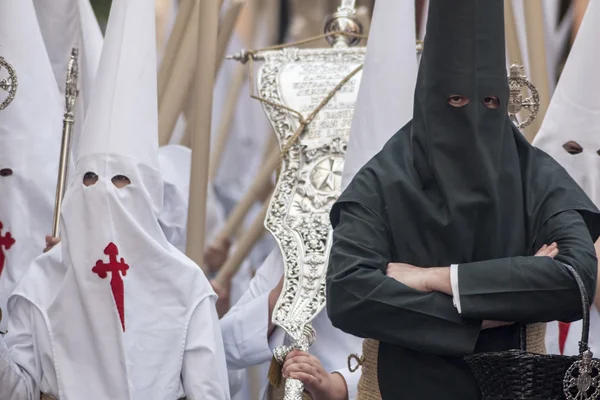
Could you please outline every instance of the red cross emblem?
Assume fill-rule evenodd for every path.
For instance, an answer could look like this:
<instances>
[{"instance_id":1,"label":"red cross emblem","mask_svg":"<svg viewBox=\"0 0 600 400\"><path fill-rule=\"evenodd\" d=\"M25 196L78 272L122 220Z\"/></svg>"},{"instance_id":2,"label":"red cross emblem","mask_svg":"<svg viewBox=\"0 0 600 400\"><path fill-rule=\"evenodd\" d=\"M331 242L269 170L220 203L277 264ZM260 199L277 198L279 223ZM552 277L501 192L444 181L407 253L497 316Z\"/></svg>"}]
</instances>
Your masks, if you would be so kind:
<instances>
[{"instance_id":1,"label":"red cross emblem","mask_svg":"<svg viewBox=\"0 0 600 400\"><path fill-rule=\"evenodd\" d=\"M107 277L109 272L111 272L111 278L110 285L119 315L121 322L123 331L125 331L124 306L124 284L120 272L125 276L129 267L122 257L117 262L117 258L119 251L116 245L110 242L103 252L109 256L109 263L104 263L102 259L97 261L95 266L92 268L92 272L96 273L99 277L103 279Z\"/></svg>"},{"instance_id":2,"label":"red cross emblem","mask_svg":"<svg viewBox=\"0 0 600 400\"><path fill-rule=\"evenodd\" d=\"M2 274L5 263L5 258L6 258L3 248L8 251L15 243L15 239L13 238L12 237L10 232L6 232L5 236L1 236L1 230L3 229L3 225L0 221L0 275Z\"/></svg>"}]
</instances>

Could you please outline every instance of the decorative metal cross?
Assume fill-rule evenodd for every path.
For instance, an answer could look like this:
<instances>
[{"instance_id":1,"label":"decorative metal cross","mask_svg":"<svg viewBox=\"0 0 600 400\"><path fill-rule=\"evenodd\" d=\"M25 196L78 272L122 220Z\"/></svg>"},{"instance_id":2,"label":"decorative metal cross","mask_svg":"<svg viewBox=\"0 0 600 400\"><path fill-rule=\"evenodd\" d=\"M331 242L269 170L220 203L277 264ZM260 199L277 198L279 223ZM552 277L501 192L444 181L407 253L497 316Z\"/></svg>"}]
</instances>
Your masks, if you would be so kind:
<instances>
[{"instance_id":1,"label":"decorative metal cross","mask_svg":"<svg viewBox=\"0 0 600 400\"><path fill-rule=\"evenodd\" d=\"M539 94L535 86L528 80L524 74L523 67L514 63L510 68L510 73L508 79L509 87L510 91L509 96L508 112L511 119L519 129L523 129L532 123L537 116L540 106L540 99ZM523 110L528 111L529 115L525 120L519 121L516 116ZM523 98L522 93L523 89L528 89L531 93L530 97Z\"/></svg>"},{"instance_id":2,"label":"decorative metal cross","mask_svg":"<svg viewBox=\"0 0 600 400\"><path fill-rule=\"evenodd\" d=\"M18 85L18 81L16 73L14 69L4 58L0 56L0 72L4 69L6 69L8 76L3 79L0 76L0 89L8 93L7 97L0 103L0 110L3 110L14 100L16 93Z\"/></svg>"},{"instance_id":3,"label":"decorative metal cross","mask_svg":"<svg viewBox=\"0 0 600 400\"><path fill-rule=\"evenodd\" d=\"M103 279L107 277L109 272L111 272L111 288L121 322L123 331L125 331L124 306L124 284L120 272L125 276L129 266L125 263L123 258L121 257L120 261L117 261L117 257L119 252L118 247L112 242L104 249L104 254L109 255L109 262L105 263L101 260L97 260L95 267L92 268L92 272L96 273L99 277Z\"/></svg>"},{"instance_id":4,"label":"decorative metal cross","mask_svg":"<svg viewBox=\"0 0 600 400\"><path fill-rule=\"evenodd\" d=\"M3 246L5 250L9 250L15 243L15 239L12 237L10 232L6 232L5 236L1 236L1 230L3 229L3 225L0 221L0 275L2 275L6 257L2 248Z\"/></svg>"}]
</instances>

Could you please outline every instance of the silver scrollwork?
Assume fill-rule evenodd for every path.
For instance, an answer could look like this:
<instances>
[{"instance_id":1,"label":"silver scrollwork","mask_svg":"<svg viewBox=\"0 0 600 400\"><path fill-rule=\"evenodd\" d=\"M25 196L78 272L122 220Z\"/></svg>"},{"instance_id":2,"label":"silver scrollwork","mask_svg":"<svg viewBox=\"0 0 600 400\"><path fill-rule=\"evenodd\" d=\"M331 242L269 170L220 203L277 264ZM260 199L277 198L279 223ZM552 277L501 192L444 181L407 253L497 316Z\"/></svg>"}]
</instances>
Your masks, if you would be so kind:
<instances>
[{"instance_id":1,"label":"silver scrollwork","mask_svg":"<svg viewBox=\"0 0 600 400\"><path fill-rule=\"evenodd\" d=\"M540 106L540 99L539 94L536 88L526 77L522 66L515 64L511 65L508 79L509 87L509 100L508 109L509 117L519 129L523 129L532 123L537 116ZM529 116L522 121L518 120L517 115L523 110L529 111ZM531 94L529 97L524 98L522 93L524 89L528 89Z\"/></svg>"},{"instance_id":2,"label":"silver scrollwork","mask_svg":"<svg viewBox=\"0 0 600 400\"><path fill-rule=\"evenodd\" d=\"M7 71L8 76L4 77L0 76L0 89L8 94L0 104L0 110L4 110L15 98L18 86L18 80L17 75L15 70L4 58L0 56L0 75L4 69Z\"/></svg>"},{"instance_id":3,"label":"silver scrollwork","mask_svg":"<svg viewBox=\"0 0 600 400\"><path fill-rule=\"evenodd\" d=\"M284 287L273 313L273 322L287 333L290 345L275 350L275 358L282 360L293 349L307 350L316 337L310 321L325 307L325 277L332 235L329 219L329 211L341 192L341 179L352 118L361 75L356 75L347 82L319 112L284 156L280 176L270 204L265 224L278 243L283 256L285 271ZM364 61L365 48L340 47L331 49L300 49L294 48L260 53L266 62L259 69L258 84L260 97L269 100L263 106L283 148L299 126L297 117L284 108L275 106L281 104L308 116L335 87ZM301 398L303 386L299 380L287 379L285 386L285 400Z\"/></svg>"}]
</instances>

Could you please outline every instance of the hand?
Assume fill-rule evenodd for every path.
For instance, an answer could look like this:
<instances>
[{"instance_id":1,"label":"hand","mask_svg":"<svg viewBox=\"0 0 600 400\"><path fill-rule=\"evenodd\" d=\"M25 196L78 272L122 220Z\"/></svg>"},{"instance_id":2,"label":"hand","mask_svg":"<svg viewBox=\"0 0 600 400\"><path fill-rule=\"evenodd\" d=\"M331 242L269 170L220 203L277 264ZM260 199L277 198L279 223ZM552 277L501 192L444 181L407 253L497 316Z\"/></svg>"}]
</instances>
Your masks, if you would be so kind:
<instances>
[{"instance_id":1,"label":"hand","mask_svg":"<svg viewBox=\"0 0 600 400\"><path fill-rule=\"evenodd\" d=\"M328 373L323 367L318 358L306 352L295 350L289 353L283 366L282 373L283 377L297 379L303 382L306 391L310 393L314 400L321 400L346 399L348 395L345 381L341 375Z\"/></svg>"},{"instance_id":2,"label":"hand","mask_svg":"<svg viewBox=\"0 0 600 400\"><path fill-rule=\"evenodd\" d=\"M210 283L213 289L217 295L218 299L216 303L216 307L219 318L221 318L229 311L230 305L230 300L231 282L229 281L227 285L222 285L215 280L211 280Z\"/></svg>"},{"instance_id":3,"label":"hand","mask_svg":"<svg viewBox=\"0 0 600 400\"><path fill-rule=\"evenodd\" d=\"M422 268L404 263L388 263L386 275L409 287L424 292L430 292L432 291L429 284L429 273L428 268Z\"/></svg>"},{"instance_id":4,"label":"hand","mask_svg":"<svg viewBox=\"0 0 600 400\"><path fill-rule=\"evenodd\" d=\"M214 273L220 269L227 259L231 243L230 239L226 238L217 241L209 245L205 252L204 260L210 271Z\"/></svg>"},{"instance_id":5,"label":"hand","mask_svg":"<svg viewBox=\"0 0 600 400\"><path fill-rule=\"evenodd\" d=\"M49 235L48 234L45 238L46 242L46 248L42 251L45 253L52 249L52 248L60 242L60 237L53 237Z\"/></svg>"},{"instance_id":6,"label":"hand","mask_svg":"<svg viewBox=\"0 0 600 400\"><path fill-rule=\"evenodd\" d=\"M536 252L535 256L541 257L546 256L552 258L554 258L559 252L558 247L556 242L553 243L549 245L545 245Z\"/></svg>"}]
</instances>

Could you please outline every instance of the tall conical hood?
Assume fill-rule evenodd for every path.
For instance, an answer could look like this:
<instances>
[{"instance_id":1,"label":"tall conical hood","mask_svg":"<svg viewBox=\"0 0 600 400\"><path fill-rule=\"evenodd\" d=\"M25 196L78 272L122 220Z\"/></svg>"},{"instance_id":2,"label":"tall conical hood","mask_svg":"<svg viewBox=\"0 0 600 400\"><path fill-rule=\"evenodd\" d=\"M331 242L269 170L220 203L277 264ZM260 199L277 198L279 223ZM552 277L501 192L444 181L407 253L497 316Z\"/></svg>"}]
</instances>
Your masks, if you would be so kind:
<instances>
[{"instance_id":1,"label":"tall conical hood","mask_svg":"<svg viewBox=\"0 0 600 400\"><path fill-rule=\"evenodd\" d=\"M158 169L157 92L157 80L156 53L154 23L149 24L147 14L151 13L154 22L153 8L144 6L140 1L115 1L112 8L90 107L79 149L79 160L91 154L110 154L131 157L150 168Z\"/></svg>"},{"instance_id":2,"label":"tall conical hood","mask_svg":"<svg viewBox=\"0 0 600 400\"><path fill-rule=\"evenodd\" d=\"M113 0L104 47L77 163L64 199L61 214L61 243L35 261L27 271L33 278L23 280L16 294L37 305L47 324L55 369L61 372L55 378L58 388L53 397L67 399L178 399L185 396L181 383L184 346L172 346L184 337L197 305L213 293L202 271L190 260L168 243L157 219L163 199L163 183L158 167L156 60L154 2L146 0Z\"/></svg>"},{"instance_id":3,"label":"tall conical hood","mask_svg":"<svg viewBox=\"0 0 600 400\"><path fill-rule=\"evenodd\" d=\"M490 206L498 202L501 189L498 185L500 175L516 172L518 164L516 151L503 151L508 146L514 148L513 127L507 116L508 92L505 59L503 0L464 0L458 1L430 0L427 30L417 81L412 129L414 149L414 165L425 186L433 186L451 213L455 213L464 207L480 206ZM513 189L518 191L519 182L503 182L505 193L513 193Z\"/></svg>"},{"instance_id":4,"label":"tall conical hood","mask_svg":"<svg viewBox=\"0 0 600 400\"><path fill-rule=\"evenodd\" d=\"M385 1L376 3L373 13L373 17L358 97L352 124L342 181L344 189L354 176L367 161L375 155L392 136L411 119L413 111L413 96L417 72L417 63L415 43L415 4L410 1Z\"/></svg>"},{"instance_id":5,"label":"tall conical hood","mask_svg":"<svg viewBox=\"0 0 600 400\"><path fill-rule=\"evenodd\" d=\"M50 59L59 90L64 97L65 87L65 76L72 48L76 47L79 51L79 83L78 87L79 92L75 106L74 115L75 122L71 148L73 155L71 161L72 167L77 157L77 149L90 101L103 43L103 36L89 0L34 0L34 4L47 51Z\"/></svg>"},{"instance_id":6,"label":"tall conical hood","mask_svg":"<svg viewBox=\"0 0 600 400\"><path fill-rule=\"evenodd\" d=\"M51 229L59 155L63 107L44 45L31 0L5 0L0 3L0 55L14 70L17 79L9 82L10 74L6 66L0 66L0 82L4 81L18 85L14 99L6 108L0 111L0 192L2 196L0 203L0 308L5 312L0 331L5 331L7 319L6 300L24 274L32 260L41 253L44 247L44 237ZM0 89L0 103L7 99L10 90Z\"/></svg>"},{"instance_id":7,"label":"tall conical hood","mask_svg":"<svg viewBox=\"0 0 600 400\"><path fill-rule=\"evenodd\" d=\"M600 32L600 3L591 0L572 48L542 125L534 141L534 145L545 151L559 162L588 194L596 205L600 204L600 100L596 94L600 88L600 81L597 65L600 60L600 46L598 39Z\"/></svg>"},{"instance_id":8,"label":"tall conical hood","mask_svg":"<svg viewBox=\"0 0 600 400\"><path fill-rule=\"evenodd\" d=\"M80 92L78 97L82 99L87 108L99 61L103 40L102 33L89 0L34 0L34 4L47 51L50 59L59 89L63 94L65 89L65 75L72 48L76 46L79 50Z\"/></svg>"},{"instance_id":9,"label":"tall conical hood","mask_svg":"<svg viewBox=\"0 0 600 400\"><path fill-rule=\"evenodd\" d=\"M498 79L499 88L507 91L505 57L504 18L503 0L466 0L456 1L430 0L426 35L424 42L424 49L421 59L417 85L417 98L421 103L427 100L426 94L438 85L449 86L448 81L458 80L453 89L462 91L458 94L470 96L472 101L476 100L478 95L489 96L489 87L484 86L486 82L492 79ZM507 103L508 99L504 92L502 102ZM493 95L500 96L495 89Z\"/></svg>"}]
</instances>

